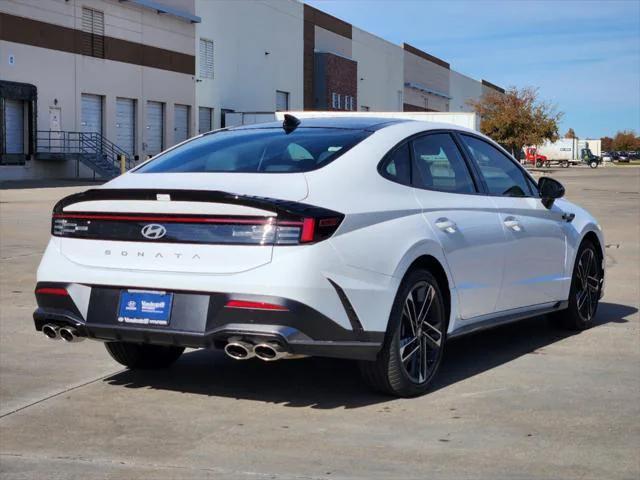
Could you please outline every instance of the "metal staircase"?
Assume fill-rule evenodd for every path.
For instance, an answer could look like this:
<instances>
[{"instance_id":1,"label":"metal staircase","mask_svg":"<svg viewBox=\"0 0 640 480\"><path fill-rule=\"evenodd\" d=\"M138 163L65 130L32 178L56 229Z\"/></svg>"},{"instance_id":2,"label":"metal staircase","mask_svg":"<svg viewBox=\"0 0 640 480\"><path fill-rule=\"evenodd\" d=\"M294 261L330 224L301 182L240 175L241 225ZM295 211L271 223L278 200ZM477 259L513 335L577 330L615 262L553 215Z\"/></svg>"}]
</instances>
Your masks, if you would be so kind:
<instances>
[{"instance_id":1,"label":"metal staircase","mask_svg":"<svg viewBox=\"0 0 640 480\"><path fill-rule=\"evenodd\" d=\"M37 130L37 149L36 158L43 160L64 160L73 159L80 163L88 167L96 174L105 179L111 179L121 174L120 156L124 156L127 170L134 166L133 160L129 154L99 133L93 132L84 132Z\"/></svg>"}]
</instances>

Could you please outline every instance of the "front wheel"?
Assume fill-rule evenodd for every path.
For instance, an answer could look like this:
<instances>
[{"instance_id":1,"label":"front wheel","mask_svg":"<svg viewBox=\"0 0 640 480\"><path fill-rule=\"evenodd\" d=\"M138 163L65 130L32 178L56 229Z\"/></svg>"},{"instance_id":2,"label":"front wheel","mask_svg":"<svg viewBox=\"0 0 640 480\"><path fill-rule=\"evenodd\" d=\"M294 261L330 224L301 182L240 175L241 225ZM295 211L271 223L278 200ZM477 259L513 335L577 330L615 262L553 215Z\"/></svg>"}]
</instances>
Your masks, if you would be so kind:
<instances>
[{"instance_id":1,"label":"front wheel","mask_svg":"<svg viewBox=\"0 0 640 480\"><path fill-rule=\"evenodd\" d=\"M176 361L184 351L184 347L167 346L121 342L108 342L104 344L111 357L119 363L131 369L156 369L168 367Z\"/></svg>"},{"instance_id":2,"label":"front wheel","mask_svg":"<svg viewBox=\"0 0 640 480\"><path fill-rule=\"evenodd\" d=\"M565 327L574 330L583 330L591 327L597 310L601 291L603 275L600 257L595 247L590 241L585 240L579 249L574 267L567 310L555 313L554 317Z\"/></svg>"},{"instance_id":3,"label":"front wheel","mask_svg":"<svg viewBox=\"0 0 640 480\"><path fill-rule=\"evenodd\" d=\"M447 318L441 291L435 278L428 270L416 269L409 272L401 284L391 311L389 326L383 347L375 362L359 362L364 381L376 390L397 396L408 397L424 394L435 376L441 363L446 338Z\"/></svg>"},{"instance_id":4,"label":"front wheel","mask_svg":"<svg viewBox=\"0 0 640 480\"><path fill-rule=\"evenodd\" d=\"M589 164L591 168L597 168L598 166L598 162L594 161L591 161L590 164Z\"/></svg>"},{"instance_id":5,"label":"front wheel","mask_svg":"<svg viewBox=\"0 0 640 480\"><path fill-rule=\"evenodd\" d=\"M542 161L538 160L535 162L535 166L538 168L541 168L543 165Z\"/></svg>"}]
</instances>

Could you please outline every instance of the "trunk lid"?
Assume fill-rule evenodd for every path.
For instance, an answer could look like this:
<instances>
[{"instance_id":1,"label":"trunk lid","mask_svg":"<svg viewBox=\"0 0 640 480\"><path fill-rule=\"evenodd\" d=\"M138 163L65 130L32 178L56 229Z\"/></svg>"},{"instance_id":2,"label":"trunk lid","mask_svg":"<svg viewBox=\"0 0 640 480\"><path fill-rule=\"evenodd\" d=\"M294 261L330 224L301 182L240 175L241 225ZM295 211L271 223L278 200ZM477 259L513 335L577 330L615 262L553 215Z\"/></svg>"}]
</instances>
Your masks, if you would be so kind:
<instances>
[{"instance_id":1,"label":"trunk lid","mask_svg":"<svg viewBox=\"0 0 640 480\"><path fill-rule=\"evenodd\" d=\"M61 251L69 260L88 267L122 269L156 272L231 274L249 270L270 263L274 244L251 243L278 218L277 201L298 201L307 197L307 185L304 174L188 173L154 174L139 174L131 173L117 178L85 197L79 196L54 209L54 224L61 228L80 228L92 232L92 238L59 238ZM63 226L56 223L56 215L65 222ZM160 238L153 238L159 232L164 232ZM221 239L230 244L218 244ZM149 237L141 232L146 228Z\"/></svg>"}]
</instances>

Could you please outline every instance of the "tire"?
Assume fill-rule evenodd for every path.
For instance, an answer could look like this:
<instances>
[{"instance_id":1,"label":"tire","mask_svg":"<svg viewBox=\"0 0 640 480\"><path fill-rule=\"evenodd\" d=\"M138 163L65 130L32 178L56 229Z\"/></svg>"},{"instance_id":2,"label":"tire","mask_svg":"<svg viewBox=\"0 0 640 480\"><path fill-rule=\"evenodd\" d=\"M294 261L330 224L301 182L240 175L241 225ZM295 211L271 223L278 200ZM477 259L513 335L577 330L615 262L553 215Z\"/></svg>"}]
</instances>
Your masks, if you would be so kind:
<instances>
[{"instance_id":1,"label":"tire","mask_svg":"<svg viewBox=\"0 0 640 480\"><path fill-rule=\"evenodd\" d=\"M180 357L184 350L184 347L167 346L143 344L139 344L123 342L106 342L105 346L108 352L113 359L124 366L133 369L157 369L169 367Z\"/></svg>"},{"instance_id":2,"label":"tire","mask_svg":"<svg viewBox=\"0 0 640 480\"><path fill-rule=\"evenodd\" d=\"M374 390L400 397L411 397L424 394L428 389L439 368L444 351L448 321L442 295L437 280L427 269L414 269L407 273L399 288L391 310L389 324L382 349L375 361L358 363L364 380ZM422 317L422 322L418 324L417 336L415 328L418 322L412 321Z\"/></svg>"},{"instance_id":3,"label":"tire","mask_svg":"<svg viewBox=\"0 0 640 480\"><path fill-rule=\"evenodd\" d=\"M538 160L536 160L535 165L537 168L541 168L543 165L542 161Z\"/></svg>"},{"instance_id":4,"label":"tire","mask_svg":"<svg viewBox=\"0 0 640 480\"><path fill-rule=\"evenodd\" d=\"M601 257L595 246L590 241L586 240L580 246L574 266L567 309L556 313L552 316L564 327L571 330L585 330L593 325L593 320L597 312L602 283L602 276Z\"/></svg>"},{"instance_id":5,"label":"tire","mask_svg":"<svg viewBox=\"0 0 640 480\"><path fill-rule=\"evenodd\" d=\"M564 168L569 168L570 166L570 165L569 161L563 161L561 165Z\"/></svg>"},{"instance_id":6,"label":"tire","mask_svg":"<svg viewBox=\"0 0 640 480\"><path fill-rule=\"evenodd\" d=\"M589 164L589 166L593 169L597 168L598 166L598 162L594 161L591 161Z\"/></svg>"},{"instance_id":7,"label":"tire","mask_svg":"<svg viewBox=\"0 0 640 480\"><path fill-rule=\"evenodd\" d=\"M550 161L546 161L544 164L544 166L548 168L551 167L551 163Z\"/></svg>"}]
</instances>

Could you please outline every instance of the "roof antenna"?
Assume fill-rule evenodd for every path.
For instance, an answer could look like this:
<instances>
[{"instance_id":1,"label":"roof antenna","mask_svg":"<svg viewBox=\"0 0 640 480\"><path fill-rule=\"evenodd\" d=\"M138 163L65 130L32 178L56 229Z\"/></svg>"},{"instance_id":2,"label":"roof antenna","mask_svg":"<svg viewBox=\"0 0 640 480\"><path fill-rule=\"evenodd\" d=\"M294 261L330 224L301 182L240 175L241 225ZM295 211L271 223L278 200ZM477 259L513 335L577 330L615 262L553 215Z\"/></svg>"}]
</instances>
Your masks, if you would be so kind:
<instances>
[{"instance_id":1,"label":"roof antenna","mask_svg":"<svg viewBox=\"0 0 640 480\"><path fill-rule=\"evenodd\" d=\"M288 134L292 132L300 125L301 121L297 118L294 116L290 114L284 114L283 128L286 134Z\"/></svg>"}]
</instances>

